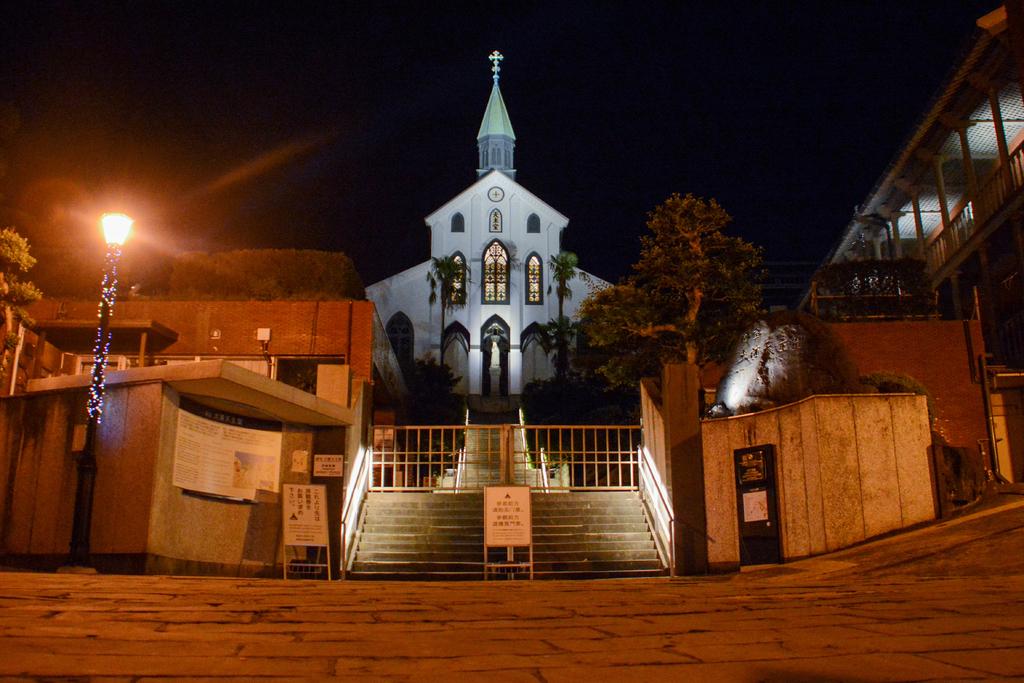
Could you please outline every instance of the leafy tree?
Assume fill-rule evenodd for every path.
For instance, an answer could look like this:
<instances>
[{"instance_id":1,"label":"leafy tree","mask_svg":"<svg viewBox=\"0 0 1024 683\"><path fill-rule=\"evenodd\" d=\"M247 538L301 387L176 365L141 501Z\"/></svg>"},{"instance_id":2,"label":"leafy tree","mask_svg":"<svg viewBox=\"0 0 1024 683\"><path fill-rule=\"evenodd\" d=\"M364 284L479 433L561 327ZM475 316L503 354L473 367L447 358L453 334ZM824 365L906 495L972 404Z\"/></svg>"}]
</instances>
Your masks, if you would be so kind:
<instances>
[{"instance_id":1,"label":"leafy tree","mask_svg":"<svg viewBox=\"0 0 1024 683\"><path fill-rule=\"evenodd\" d=\"M759 313L761 299L758 279L761 261L760 249L739 238L722 233L732 218L714 199L705 200L691 195L674 194L648 215L649 234L641 238L641 258L633 267L633 273L617 285L595 293L582 304L581 311L588 342L598 351L609 355L598 371L614 383L633 384L645 375L657 374L663 363L684 361L699 364L722 359L730 352L734 342Z\"/></svg>"},{"instance_id":2,"label":"leafy tree","mask_svg":"<svg viewBox=\"0 0 1024 683\"><path fill-rule=\"evenodd\" d=\"M430 286L429 302L431 306L440 299L441 317L441 334L439 348L440 362L444 364L444 342L448 312L459 309L465 306L467 298L467 290L468 268L465 263L453 256L432 257L427 279Z\"/></svg>"},{"instance_id":3,"label":"leafy tree","mask_svg":"<svg viewBox=\"0 0 1024 683\"><path fill-rule=\"evenodd\" d=\"M639 423L639 395L634 389L611 386L600 376L570 372L564 379L554 378L530 382L524 388L520 399L526 420L530 424L568 425L579 424L614 424L635 425Z\"/></svg>"},{"instance_id":4,"label":"leafy tree","mask_svg":"<svg viewBox=\"0 0 1024 683\"><path fill-rule=\"evenodd\" d=\"M575 253L568 251L561 251L550 257L549 263L552 283L548 290L549 295L553 287L557 298L558 314L556 320L549 322L545 328L545 334L553 340L556 353L556 378L564 380L567 375L569 366L568 347L575 333L575 326L564 317L564 300L572 298L572 291L568 283L577 276L578 257Z\"/></svg>"},{"instance_id":5,"label":"leafy tree","mask_svg":"<svg viewBox=\"0 0 1024 683\"><path fill-rule=\"evenodd\" d=\"M437 425L464 424L464 399L452 391L460 378L455 377L447 365L437 363L433 358L416 360L411 372L407 378L408 400L408 420L410 424Z\"/></svg>"},{"instance_id":6,"label":"leafy tree","mask_svg":"<svg viewBox=\"0 0 1024 683\"><path fill-rule=\"evenodd\" d=\"M284 299L299 300L319 300L341 298L361 299L366 297L362 282L349 257L342 253L310 250L261 249L228 251L210 254L196 252L184 254L176 258L171 272L169 294L170 298L266 300Z\"/></svg>"},{"instance_id":7,"label":"leafy tree","mask_svg":"<svg viewBox=\"0 0 1024 683\"><path fill-rule=\"evenodd\" d=\"M30 325L34 323L26 312L25 307L41 298L42 294L36 286L30 282L21 280L20 276L35 265L36 259L30 255L28 241L22 237L12 228L4 228L0 233L0 306L2 306L4 331L2 353L0 357L0 378L6 376L8 364L13 350L17 344L16 325L21 324Z\"/></svg>"}]
</instances>

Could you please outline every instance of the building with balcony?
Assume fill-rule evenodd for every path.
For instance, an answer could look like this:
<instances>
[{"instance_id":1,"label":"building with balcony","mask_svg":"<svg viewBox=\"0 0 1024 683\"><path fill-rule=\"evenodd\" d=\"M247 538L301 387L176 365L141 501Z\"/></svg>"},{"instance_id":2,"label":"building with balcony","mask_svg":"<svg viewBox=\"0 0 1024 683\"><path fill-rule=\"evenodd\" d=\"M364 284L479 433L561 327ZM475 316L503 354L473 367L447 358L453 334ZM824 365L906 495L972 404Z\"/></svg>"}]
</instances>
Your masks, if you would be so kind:
<instances>
[{"instance_id":1,"label":"building with balcony","mask_svg":"<svg viewBox=\"0 0 1024 683\"><path fill-rule=\"evenodd\" d=\"M937 293L941 317L954 319L981 318L987 347L999 362L1024 367L1024 189L1024 101L1021 94L1020 72L1010 45L1005 8L980 18L976 31L918 123L841 234L828 262L915 257L925 260L930 285Z\"/></svg>"},{"instance_id":2,"label":"building with balcony","mask_svg":"<svg viewBox=\"0 0 1024 683\"><path fill-rule=\"evenodd\" d=\"M1018 24L1018 5L1000 8L979 19L975 29L936 95L926 106L919 121L844 229L825 264L874 259L880 261L914 258L924 260L927 283L933 292L937 316L952 320L980 320L989 370L977 373L978 391L985 396L989 417L993 469L1005 479L1024 481L1024 375L1016 370L1024 367L1024 101L1021 90L1021 55L1024 51L1024 30ZM900 348L889 348L883 354L899 354ZM986 361L979 348L977 355L984 368ZM900 297L906 293L898 291L885 294Z\"/></svg>"}]
</instances>

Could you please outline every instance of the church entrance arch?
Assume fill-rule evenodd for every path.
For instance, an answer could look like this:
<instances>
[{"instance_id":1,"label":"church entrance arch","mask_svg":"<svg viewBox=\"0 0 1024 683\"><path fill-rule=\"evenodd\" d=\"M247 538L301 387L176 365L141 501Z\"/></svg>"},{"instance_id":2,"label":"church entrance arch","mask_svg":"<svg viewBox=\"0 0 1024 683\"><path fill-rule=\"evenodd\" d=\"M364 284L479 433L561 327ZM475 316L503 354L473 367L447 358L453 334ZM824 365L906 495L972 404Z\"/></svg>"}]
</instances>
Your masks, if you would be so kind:
<instances>
[{"instance_id":1,"label":"church entrance arch","mask_svg":"<svg viewBox=\"0 0 1024 683\"><path fill-rule=\"evenodd\" d=\"M507 323L499 315L492 315L481 328L482 371L481 380L481 396L509 396L508 382L509 354L510 346L510 329Z\"/></svg>"},{"instance_id":2,"label":"church entrance arch","mask_svg":"<svg viewBox=\"0 0 1024 683\"><path fill-rule=\"evenodd\" d=\"M394 351L400 367L405 375L408 376L413 366L413 351L415 347L414 327L407 315L402 312L396 312L388 321L385 330Z\"/></svg>"},{"instance_id":3,"label":"church entrance arch","mask_svg":"<svg viewBox=\"0 0 1024 683\"><path fill-rule=\"evenodd\" d=\"M520 343L522 358L522 385L524 386L532 381L548 379L552 375L551 364L544 346L542 329L540 325L534 321L522 333Z\"/></svg>"},{"instance_id":4,"label":"church entrance arch","mask_svg":"<svg viewBox=\"0 0 1024 683\"><path fill-rule=\"evenodd\" d=\"M468 358L470 343L470 336L468 330L457 321L448 326L444 336L443 355L444 362L449 368L457 379L457 384L453 388L456 393L467 394L469 385L468 380L469 371Z\"/></svg>"}]
</instances>

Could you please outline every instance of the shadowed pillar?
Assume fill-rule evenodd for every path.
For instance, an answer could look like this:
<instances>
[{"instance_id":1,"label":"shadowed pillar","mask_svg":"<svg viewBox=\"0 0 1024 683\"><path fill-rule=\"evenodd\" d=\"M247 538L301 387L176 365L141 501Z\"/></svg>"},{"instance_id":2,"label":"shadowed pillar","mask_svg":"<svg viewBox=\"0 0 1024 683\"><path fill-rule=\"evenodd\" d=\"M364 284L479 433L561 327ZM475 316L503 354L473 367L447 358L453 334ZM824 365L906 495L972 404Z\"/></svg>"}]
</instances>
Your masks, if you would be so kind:
<instances>
[{"instance_id":1,"label":"shadowed pillar","mask_svg":"<svg viewBox=\"0 0 1024 683\"><path fill-rule=\"evenodd\" d=\"M666 482L669 488L675 523L674 549L677 574L701 574L708 573L703 461L700 427L699 393L701 388L697 366L689 364L666 364L662 372L662 390L665 426L666 460Z\"/></svg>"}]
</instances>

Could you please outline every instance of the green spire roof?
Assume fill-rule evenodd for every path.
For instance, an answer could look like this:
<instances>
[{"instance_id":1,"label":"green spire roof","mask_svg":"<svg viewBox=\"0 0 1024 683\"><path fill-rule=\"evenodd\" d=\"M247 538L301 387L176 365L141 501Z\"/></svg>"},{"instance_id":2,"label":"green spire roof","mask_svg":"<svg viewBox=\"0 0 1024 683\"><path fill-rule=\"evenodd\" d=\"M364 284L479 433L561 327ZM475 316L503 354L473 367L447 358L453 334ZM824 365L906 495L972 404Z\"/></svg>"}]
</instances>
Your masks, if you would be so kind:
<instances>
[{"instance_id":1,"label":"green spire roof","mask_svg":"<svg viewBox=\"0 0 1024 683\"><path fill-rule=\"evenodd\" d=\"M515 136L498 84L494 82L478 134L478 141L487 136L498 135L506 136L514 140Z\"/></svg>"}]
</instances>

